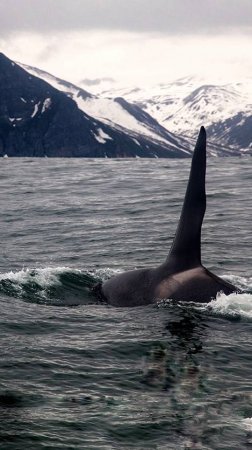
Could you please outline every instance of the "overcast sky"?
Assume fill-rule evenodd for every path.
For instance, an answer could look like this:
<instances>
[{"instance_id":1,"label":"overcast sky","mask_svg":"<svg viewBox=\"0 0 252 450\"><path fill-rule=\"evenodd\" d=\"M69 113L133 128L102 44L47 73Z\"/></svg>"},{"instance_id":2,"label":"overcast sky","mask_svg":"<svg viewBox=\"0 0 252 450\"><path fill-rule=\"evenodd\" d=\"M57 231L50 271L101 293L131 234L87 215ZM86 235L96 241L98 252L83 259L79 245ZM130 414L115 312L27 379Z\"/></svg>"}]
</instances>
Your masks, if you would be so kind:
<instances>
[{"instance_id":1,"label":"overcast sky","mask_svg":"<svg viewBox=\"0 0 252 450\"><path fill-rule=\"evenodd\" d=\"M68 80L78 83L85 79L90 86L97 85L99 78L114 79L123 85L136 84L154 84L193 74L208 76L210 80L220 76L228 81L232 79L237 80L252 75L252 0L42 0L0 0L0 50L12 59L39 67Z\"/></svg>"}]
</instances>

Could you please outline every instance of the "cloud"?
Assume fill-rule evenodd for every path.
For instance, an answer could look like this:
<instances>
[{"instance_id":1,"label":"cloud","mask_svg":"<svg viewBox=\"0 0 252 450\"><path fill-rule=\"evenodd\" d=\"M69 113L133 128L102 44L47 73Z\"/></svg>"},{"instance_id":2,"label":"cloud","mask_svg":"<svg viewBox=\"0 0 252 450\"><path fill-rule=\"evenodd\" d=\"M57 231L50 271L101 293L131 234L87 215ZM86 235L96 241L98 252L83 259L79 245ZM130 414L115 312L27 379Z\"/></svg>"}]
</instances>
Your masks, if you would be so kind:
<instances>
[{"instance_id":1,"label":"cloud","mask_svg":"<svg viewBox=\"0 0 252 450\"><path fill-rule=\"evenodd\" d=\"M52 43L50 42L46 44L38 54L37 56L39 61L44 62L45 62L51 59L49 58L54 58L58 51L59 51L60 44L59 40L56 44L56 42Z\"/></svg>"},{"instance_id":2,"label":"cloud","mask_svg":"<svg viewBox=\"0 0 252 450\"><path fill-rule=\"evenodd\" d=\"M114 87L119 81L125 84L142 84L162 82L190 74L199 74L203 72L212 75L223 74L227 79L240 77L251 73L251 62L252 0L35 0L0 0L1 13L0 20L0 50L12 59L38 67L77 84L82 80L87 86L99 88L105 78L114 78Z\"/></svg>"},{"instance_id":3,"label":"cloud","mask_svg":"<svg viewBox=\"0 0 252 450\"><path fill-rule=\"evenodd\" d=\"M86 78L80 81L80 84L83 84L87 86L97 86L104 82L115 83L115 79L111 77L101 77L103 78L98 78L92 79Z\"/></svg>"},{"instance_id":4,"label":"cloud","mask_svg":"<svg viewBox=\"0 0 252 450\"><path fill-rule=\"evenodd\" d=\"M171 81L177 78L195 74L206 76L212 82L220 76L227 80L238 80L251 75L251 39L250 35L236 36L232 34L220 36L170 36L159 34L107 31L89 31L61 32L53 35L30 33L22 33L0 42L0 50L10 58L42 69L78 85L81 80L86 80L90 87L93 83L94 92L99 79L110 78L114 79L113 87L120 85L137 85L141 86ZM47 55L46 49L50 50Z\"/></svg>"},{"instance_id":5,"label":"cloud","mask_svg":"<svg viewBox=\"0 0 252 450\"><path fill-rule=\"evenodd\" d=\"M59 31L96 30L102 29L141 32L150 32L170 34L195 34L224 33L229 30L233 30L246 33L252 31L251 21L252 13L252 0L246 0L126 0L35 0L0 0L1 12L0 32L2 36L12 32L26 31L55 33Z\"/></svg>"}]
</instances>

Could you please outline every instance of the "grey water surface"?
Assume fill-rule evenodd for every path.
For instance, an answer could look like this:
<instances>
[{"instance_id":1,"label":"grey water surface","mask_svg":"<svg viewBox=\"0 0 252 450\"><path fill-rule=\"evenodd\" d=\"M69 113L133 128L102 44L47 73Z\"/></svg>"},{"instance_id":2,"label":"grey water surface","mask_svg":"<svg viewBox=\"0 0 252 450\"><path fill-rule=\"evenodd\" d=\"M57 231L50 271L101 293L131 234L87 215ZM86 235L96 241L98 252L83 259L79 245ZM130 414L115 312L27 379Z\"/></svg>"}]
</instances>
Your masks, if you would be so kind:
<instances>
[{"instance_id":1,"label":"grey water surface","mask_svg":"<svg viewBox=\"0 0 252 450\"><path fill-rule=\"evenodd\" d=\"M0 159L0 243L0 448L5 450L50 449L135 449L139 450L222 449L247 449L252 447L252 282L251 267L252 219L251 158L213 158L208 160L207 177L208 201L202 236L202 258L205 265L212 271L244 289L244 294L221 295L208 305L165 302L138 308L115 308L99 303L89 290L97 281L106 279L118 271L159 264L166 258L180 214L191 160L13 159Z\"/></svg>"}]
</instances>

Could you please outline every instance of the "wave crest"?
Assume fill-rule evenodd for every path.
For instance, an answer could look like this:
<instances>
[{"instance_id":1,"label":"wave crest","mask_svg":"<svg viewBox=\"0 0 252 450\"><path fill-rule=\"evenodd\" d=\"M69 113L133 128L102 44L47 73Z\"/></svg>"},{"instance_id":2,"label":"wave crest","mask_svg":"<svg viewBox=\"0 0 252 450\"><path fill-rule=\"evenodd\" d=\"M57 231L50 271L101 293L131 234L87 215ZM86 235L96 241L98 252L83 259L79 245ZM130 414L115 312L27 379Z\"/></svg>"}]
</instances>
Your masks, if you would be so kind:
<instances>
[{"instance_id":1,"label":"wave crest","mask_svg":"<svg viewBox=\"0 0 252 450\"><path fill-rule=\"evenodd\" d=\"M89 303L95 303L97 299L92 294L91 289L97 282L102 281L110 277L113 271L108 269L82 270L65 267L58 267L54 268L48 267L47 268L29 269L23 269L17 272L11 272L0 274L0 290L3 294L35 303L53 304L59 306L84 304Z\"/></svg>"},{"instance_id":2,"label":"wave crest","mask_svg":"<svg viewBox=\"0 0 252 450\"><path fill-rule=\"evenodd\" d=\"M62 306L97 303L97 299L92 290L96 283L101 282L120 272L120 270L114 270L109 268L85 270L75 269L67 267L46 267L48 268L24 269L17 272L11 272L0 274L0 292L8 296L19 298L32 303L41 303ZM252 319L252 278L248 278L235 276L222 276L245 291L243 294L231 294L227 296L221 293L213 300L207 304L196 303L190 304L191 307L213 314L228 316L234 318L238 318L242 317ZM174 302L170 300L159 301L158 306L173 306ZM181 307L185 307L189 306L187 302L180 302Z\"/></svg>"}]
</instances>

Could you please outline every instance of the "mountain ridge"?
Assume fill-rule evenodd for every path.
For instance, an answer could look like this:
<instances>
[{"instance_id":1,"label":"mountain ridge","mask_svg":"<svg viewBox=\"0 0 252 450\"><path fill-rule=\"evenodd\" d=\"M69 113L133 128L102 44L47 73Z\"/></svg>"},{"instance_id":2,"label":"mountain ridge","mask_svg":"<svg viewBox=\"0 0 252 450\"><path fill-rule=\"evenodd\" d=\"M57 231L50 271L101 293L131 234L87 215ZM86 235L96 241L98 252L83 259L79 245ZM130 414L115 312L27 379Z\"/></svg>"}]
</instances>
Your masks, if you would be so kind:
<instances>
[{"instance_id":1,"label":"mountain ridge","mask_svg":"<svg viewBox=\"0 0 252 450\"><path fill-rule=\"evenodd\" d=\"M195 135L187 134L183 130L178 134L171 132L165 125L164 120L144 106L147 106L138 99L134 101L135 95L138 96L142 92L140 88L130 89L129 94L122 90L113 90L104 92L100 95L84 91L86 95L82 96L82 89L76 85L72 84L39 69L26 65L22 65L30 72L49 80L52 84L75 100L79 108L106 124L110 125L115 129L130 133L134 140L138 142L137 133L158 141L163 142L169 141L169 145L175 148L179 147L184 152L185 156L190 156L194 146L194 141L200 127L204 121L199 122ZM239 149L230 147L224 143L212 142L208 140L208 154L211 156L239 156L241 153ZM177 85L180 87L187 84L187 80L177 80ZM175 100L171 100L166 103L173 103ZM169 97L168 89L165 97Z\"/></svg>"},{"instance_id":2,"label":"mountain ridge","mask_svg":"<svg viewBox=\"0 0 252 450\"><path fill-rule=\"evenodd\" d=\"M191 152L186 150L187 141L184 141L184 147L172 145L167 140L162 142L137 133L130 135L122 129L117 129L93 117L79 108L74 99L54 87L46 81L28 72L18 64L1 54L0 59L0 155L16 156L83 157L187 157ZM92 97L87 92L82 90L78 92L78 98L82 100ZM68 88L74 86L68 82Z\"/></svg>"},{"instance_id":3,"label":"mountain ridge","mask_svg":"<svg viewBox=\"0 0 252 450\"><path fill-rule=\"evenodd\" d=\"M137 105L157 119L159 123L170 131L186 138L195 138L202 123L206 126L208 134L208 142L213 145L218 145L235 149L242 154L252 154L252 78L234 83L219 81L211 82L205 79L191 76L169 83L155 86L147 90L143 88L131 88L101 91L103 96L118 95L122 96L127 100Z\"/></svg>"},{"instance_id":4,"label":"mountain ridge","mask_svg":"<svg viewBox=\"0 0 252 450\"><path fill-rule=\"evenodd\" d=\"M163 96L160 103L155 98L145 101L142 90L138 88L123 96L104 93L100 96L89 92L73 83L61 79L40 69L12 61L1 52L0 57L0 155L16 156L83 157L140 157L159 158L190 157L194 146L195 135L198 131L198 126L206 123L206 117L197 113L199 101L209 105L208 94L209 86L200 86L182 97L163 86ZM239 144L233 146L233 140L243 139L242 131L235 133L238 123L243 124L247 130L247 145L250 146L250 136L251 122L250 117L239 114L233 121L229 119L225 123L225 130L219 123L208 127L208 135L216 137L216 142L208 142L208 154L214 156L237 156L250 153L239 148ZM184 121L192 127L198 120L196 133L181 128L179 135L167 128L166 122L171 124L171 117L165 116L167 108L171 106L179 111L180 106L188 107ZM177 82L177 88L185 92L188 88L185 79Z\"/></svg>"}]
</instances>

